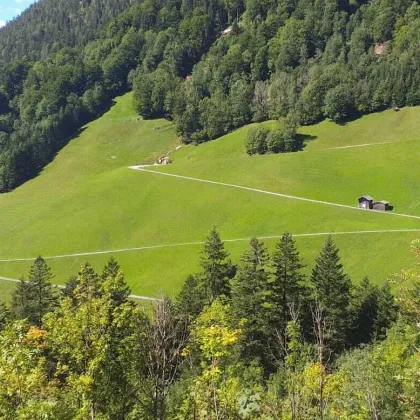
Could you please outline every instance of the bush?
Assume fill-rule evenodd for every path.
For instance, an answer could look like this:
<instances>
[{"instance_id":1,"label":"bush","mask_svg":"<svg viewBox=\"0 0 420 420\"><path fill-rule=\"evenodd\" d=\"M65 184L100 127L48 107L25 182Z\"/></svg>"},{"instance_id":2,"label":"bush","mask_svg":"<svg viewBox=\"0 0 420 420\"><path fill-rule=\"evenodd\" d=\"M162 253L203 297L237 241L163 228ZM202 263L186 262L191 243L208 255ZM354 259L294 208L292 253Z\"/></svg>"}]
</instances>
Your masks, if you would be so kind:
<instances>
[{"instance_id":1,"label":"bush","mask_svg":"<svg viewBox=\"0 0 420 420\"><path fill-rule=\"evenodd\" d=\"M300 136L297 135L296 124L293 120L287 119L282 123L278 123L270 130L264 127L256 127L249 129L246 139L246 150L249 155L271 153L284 153L295 152L301 150L303 145Z\"/></svg>"},{"instance_id":2,"label":"bush","mask_svg":"<svg viewBox=\"0 0 420 420\"><path fill-rule=\"evenodd\" d=\"M283 153L286 151L285 150L284 127L277 126L270 131L267 136L267 147L269 152L272 153Z\"/></svg>"},{"instance_id":3,"label":"bush","mask_svg":"<svg viewBox=\"0 0 420 420\"><path fill-rule=\"evenodd\" d=\"M267 138L269 131L264 127L260 127L254 128L249 129L246 139L246 150L249 155L260 154L265 154L267 151Z\"/></svg>"}]
</instances>

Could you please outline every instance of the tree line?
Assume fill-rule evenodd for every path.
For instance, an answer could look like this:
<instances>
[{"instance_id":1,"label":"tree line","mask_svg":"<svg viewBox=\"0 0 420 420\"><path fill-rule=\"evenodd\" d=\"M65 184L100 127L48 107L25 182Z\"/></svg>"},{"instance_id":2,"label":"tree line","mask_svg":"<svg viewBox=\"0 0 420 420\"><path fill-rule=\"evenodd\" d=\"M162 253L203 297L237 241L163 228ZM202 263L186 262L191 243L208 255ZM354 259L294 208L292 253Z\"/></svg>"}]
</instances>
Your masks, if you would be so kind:
<instances>
[{"instance_id":1,"label":"tree line","mask_svg":"<svg viewBox=\"0 0 420 420\"><path fill-rule=\"evenodd\" d=\"M98 37L98 33L114 18L138 1L122 0L41 0L31 5L18 17L7 23L7 27L0 29L0 55L2 64L23 58L32 61L39 61L47 58L52 54L59 52L62 48L69 47L81 46Z\"/></svg>"},{"instance_id":2,"label":"tree line","mask_svg":"<svg viewBox=\"0 0 420 420\"><path fill-rule=\"evenodd\" d=\"M112 2L107 0L62 2L46 0L35 5L25 14L0 31L0 48L4 58L0 68L0 192L7 192L36 175L83 125L107 110L115 96L132 89L137 111L145 118L165 117L174 120L181 141L198 143L213 139L251 122L282 119L298 124L308 124L327 118L338 122L391 107L420 105L420 64L417 46L420 23L420 6L417 0L227 0L145 0L129 6L126 0ZM274 150L291 151L299 149L279 135L272 135Z\"/></svg>"},{"instance_id":3,"label":"tree line","mask_svg":"<svg viewBox=\"0 0 420 420\"><path fill-rule=\"evenodd\" d=\"M130 292L118 263L112 257L99 274L87 263L83 265L78 275L70 278L61 292L52 285L53 273L41 256L33 263L27 280L22 279L13 294L11 306L0 304L0 417L7 419L222 419L417 419L420 413L418 380L420 329L420 274L417 265L394 278L398 292L394 297L387 282L380 288L364 278L357 286L351 282L340 261L339 251L329 236L307 277L303 272L304 267L292 236L285 232L270 255L263 241L253 238L238 264L233 264L217 231L213 229L207 238L200 257L200 272L189 276L174 300L164 296L149 307L129 299ZM413 250L420 259L419 241L413 243Z\"/></svg>"}]
</instances>

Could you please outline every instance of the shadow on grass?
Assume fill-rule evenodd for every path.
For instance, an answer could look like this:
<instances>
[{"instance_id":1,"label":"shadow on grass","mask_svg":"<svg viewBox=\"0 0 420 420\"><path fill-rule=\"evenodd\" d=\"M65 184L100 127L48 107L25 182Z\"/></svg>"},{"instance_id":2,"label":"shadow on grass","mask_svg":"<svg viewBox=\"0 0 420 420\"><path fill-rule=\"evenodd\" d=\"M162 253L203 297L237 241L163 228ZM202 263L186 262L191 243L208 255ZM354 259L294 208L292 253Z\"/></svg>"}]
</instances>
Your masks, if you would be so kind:
<instances>
[{"instance_id":1,"label":"shadow on grass","mask_svg":"<svg viewBox=\"0 0 420 420\"><path fill-rule=\"evenodd\" d=\"M304 134L297 134L297 138L299 142L300 146L301 145L299 150L304 150L304 149L307 145L309 143L317 139L318 137L316 136Z\"/></svg>"}]
</instances>

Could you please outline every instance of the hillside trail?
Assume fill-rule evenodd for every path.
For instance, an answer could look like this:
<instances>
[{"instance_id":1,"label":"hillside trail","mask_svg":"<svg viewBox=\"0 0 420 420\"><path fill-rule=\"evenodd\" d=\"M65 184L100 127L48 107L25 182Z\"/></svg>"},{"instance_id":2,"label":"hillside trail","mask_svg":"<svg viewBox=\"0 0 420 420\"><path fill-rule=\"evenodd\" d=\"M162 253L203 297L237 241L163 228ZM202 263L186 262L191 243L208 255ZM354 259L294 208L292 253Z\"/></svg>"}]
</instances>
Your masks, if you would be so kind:
<instances>
[{"instance_id":1,"label":"hillside trail","mask_svg":"<svg viewBox=\"0 0 420 420\"><path fill-rule=\"evenodd\" d=\"M389 144L398 143L396 142L377 142L375 143L369 143L353 145L341 146L339 146L327 148L318 149L320 151L334 150L345 149L356 148L372 146ZM318 150L316 149L313 151L317 151Z\"/></svg>"},{"instance_id":2,"label":"hillside trail","mask_svg":"<svg viewBox=\"0 0 420 420\"><path fill-rule=\"evenodd\" d=\"M180 247L191 246L197 246L205 244L205 241L192 241L190 242L186 242L171 244L162 244L114 249L76 253L57 255L43 256L43 259L48 260L62 259L89 256L124 253L138 251ZM398 229L376 230L352 231L339 231L292 234L295 237L315 237L326 236L363 235L375 234L396 233L420 233L420 228L418 229ZM29 262L34 261L36 257L26 257L22 258L16 258L0 259L0 263L15 262ZM250 237L244 238L223 239L223 242L229 243L250 241ZM278 235L260 236L256 235L257 238L261 240L280 239L283 235ZM5 278L0 276L0 280L20 281L18 280Z\"/></svg>"},{"instance_id":3,"label":"hillside trail","mask_svg":"<svg viewBox=\"0 0 420 420\"><path fill-rule=\"evenodd\" d=\"M181 179L210 184L239 189L268 195L280 197L288 199L313 203L349 209L366 212L367 210L352 206L332 202L313 199L274 192L240 185L220 182L204 179L156 171L145 169L144 166L130 166L129 169L130 169L153 174ZM378 211L374 213L384 215L402 217L420 220L420 216L391 212L380 212Z\"/></svg>"},{"instance_id":4,"label":"hillside trail","mask_svg":"<svg viewBox=\"0 0 420 420\"><path fill-rule=\"evenodd\" d=\"M137 251L154 249L204 245L206 241L194 241L175 244L152 245L150 246L137 247L100 251L89 252L42 257L46 260L66 258L72 258L82 256L112 254ZM325 232L293 234L294 237L313 237L322 236L357 235L372 234L395 233L403 233L416 232L420 233L420 229L391 229L387 230L348 231ZM162 299L146 296L131 294L129 297L133 299L148 301L159 301ZM24 262L33 261L35 257L30 258L4 259L0 261L1 262ZM232 239L227 239L223 241L228 243L249 241L250 238L236 238ZM283 236L281 235L274 235L270 236L258 236L259 240L279 239ZM0 281L6 281L15 283L19 283L21 280L0 276ZM60 289L64 289L64 285L53 285Z\"/></svg>"}]
</instances>

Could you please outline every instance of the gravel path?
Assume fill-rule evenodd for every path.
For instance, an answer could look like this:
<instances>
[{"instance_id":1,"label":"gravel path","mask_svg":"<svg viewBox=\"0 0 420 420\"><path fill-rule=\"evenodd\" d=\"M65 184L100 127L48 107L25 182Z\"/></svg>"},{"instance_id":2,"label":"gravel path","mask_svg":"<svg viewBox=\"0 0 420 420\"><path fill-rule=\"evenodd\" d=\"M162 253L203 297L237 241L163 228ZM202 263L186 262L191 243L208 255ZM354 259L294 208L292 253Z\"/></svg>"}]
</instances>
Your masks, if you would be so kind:
<instances>
[{"instance_id":1,"label":"gravel path","mask_svg":"<svg viewBox=\"0 0 420 420\"><path fill-rule=\"evenodd\" d=\"M239 189L254 192L290 199L294 200L307 202L343 208L366 212L366 210L357 207L319 200L312 199L284 194L269 191L233 184L226 183L191 177L161 172L145 169L141 166L131 166L130 169L162 176L166 176L181 179L204 183ZM380 211L374 213L379 214L392 216L396 216L420 220L420 216L411 215L391 212L378 212Z\"/></svg>"}]
</instances>

